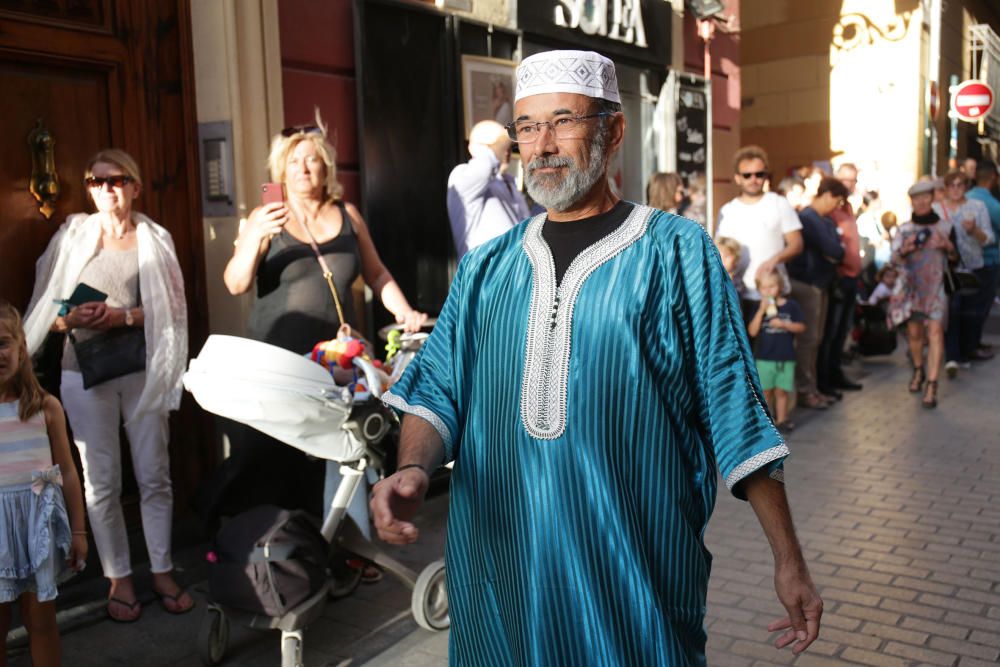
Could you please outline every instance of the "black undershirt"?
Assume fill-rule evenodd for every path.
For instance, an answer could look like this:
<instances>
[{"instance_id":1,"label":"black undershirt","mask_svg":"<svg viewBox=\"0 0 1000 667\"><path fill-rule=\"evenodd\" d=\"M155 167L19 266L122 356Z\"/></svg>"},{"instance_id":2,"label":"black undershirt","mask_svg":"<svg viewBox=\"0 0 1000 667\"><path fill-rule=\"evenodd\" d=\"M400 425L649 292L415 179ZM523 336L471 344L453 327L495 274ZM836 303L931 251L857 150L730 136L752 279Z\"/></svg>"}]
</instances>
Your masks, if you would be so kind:
<instances>
[{"instance_id":1,"label":"black undershirt","mask_svg":"<svg viewBox=\"0 0 1000 667\"><path fill-rule=\"evenodd\" d=\"M574 259L582 252L592 245L613 232L625 221L635 205L631 203L621 199L613 208L606 212L595 216L567 222L554 222L548 219L543 223L542 236L550 249L554 262L557 284L561 282L566 271Z\"/></svg>"}]
</instances>

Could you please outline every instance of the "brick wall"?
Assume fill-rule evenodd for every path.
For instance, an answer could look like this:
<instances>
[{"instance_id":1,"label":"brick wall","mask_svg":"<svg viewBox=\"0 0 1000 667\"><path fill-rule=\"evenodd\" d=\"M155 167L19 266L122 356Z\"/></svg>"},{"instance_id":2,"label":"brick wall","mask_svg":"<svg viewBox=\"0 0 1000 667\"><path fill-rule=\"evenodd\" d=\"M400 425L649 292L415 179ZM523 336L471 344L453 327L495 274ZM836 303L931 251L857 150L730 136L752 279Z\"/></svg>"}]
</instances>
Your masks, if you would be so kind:
<instances>
[{"instance_id":1,"label":"brick wall","mask_svg":"<svg viewBox=\"0 0 1000 667\"><path fill-rule=\"evenodd\" d=\"M743 0L741 15L742 140L744 144L759 144L768 151L775 182L793 166L831 158L830 137L830 47L833 27L840 17L842 0L814 0L810 2L777 2L773 0Z\"/></svg>"}]
</instances>

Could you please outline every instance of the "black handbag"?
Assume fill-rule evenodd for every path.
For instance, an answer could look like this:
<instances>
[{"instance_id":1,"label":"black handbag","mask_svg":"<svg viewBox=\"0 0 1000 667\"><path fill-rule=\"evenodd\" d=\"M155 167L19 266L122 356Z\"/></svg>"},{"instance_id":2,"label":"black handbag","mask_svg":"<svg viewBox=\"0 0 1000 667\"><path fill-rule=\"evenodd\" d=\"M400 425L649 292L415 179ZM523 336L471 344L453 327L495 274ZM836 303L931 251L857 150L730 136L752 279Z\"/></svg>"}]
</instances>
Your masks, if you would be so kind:
<instances>
[{"instance_id":1,"label":"black handbag","mask_svg":"<svg viewBox=\"0 0 1000 667\"><path fill-rule=\"evenodd\" d=\"M113 379L146 369L146 344L144 328L124 327L115 329L79 342L71 332L69 336L74 348L83 381L83 388L87 389Z\"/></svg>"},{"instance_id":2,"label":"black handbag","mask_svg":"<svg viewBox=\"0 0 1000 667\"><path fill-rule=\"evenodd\" d=\"M950 295L957 294L960 296L968 296L976 294L981 289L981 284L977 276L973 273L950 266L946 267L944 274L944 285L946 293Z\"/></svg>"},{"instance_id":3,"label":"black handbag","mask_svg":"<svg viewBox=\"0 0 1000 667\"><path fill-rule=\"evenodd\" d=\"M959 268L959 261L953 262L949 260L946 265L943 278L945 290L948 295L958 294L960 296L969 296L977 293L981 287L981 283L978 277L973 273ZM957 249L958 245L956 232L954 226L952 226L949 237L953 245Z\"/></svg>"}]
</instances>

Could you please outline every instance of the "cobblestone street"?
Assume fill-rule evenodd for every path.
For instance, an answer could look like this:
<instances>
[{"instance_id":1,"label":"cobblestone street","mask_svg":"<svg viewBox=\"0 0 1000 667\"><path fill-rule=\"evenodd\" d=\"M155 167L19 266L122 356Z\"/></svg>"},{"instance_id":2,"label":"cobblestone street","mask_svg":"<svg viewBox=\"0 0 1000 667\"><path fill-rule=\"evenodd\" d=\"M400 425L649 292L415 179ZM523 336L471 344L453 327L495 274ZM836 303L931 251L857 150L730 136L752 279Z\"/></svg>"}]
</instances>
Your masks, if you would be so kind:
<instances>
[{"instance_id":1,"label":"cobblestone street","mask_svg":"<svg viewBox=\"0 0 1000 667\"><path fill-rule=\"evenodd\" d=\"M801 658L773 648L766 625L782 613L773 593L771 555L751 508L722 491L706 537L714 557L707 624L709 639L709 666L760 667L772 664L977 667L997 664L1000 654L1000 424L996 401L1000 360L974 366L952 381L942 379L940 407L925 411L904 386L910 374L901 349L892 358L865 362L864 391L845 395L844 401L823 413L797 414L800 425L788 442L793 453L786 465L786 481L801 541L826 605L820 639ZM362 587L352 598L329 605L322 619L307 632L307 665L431 666L447 664L447 635L419 631L409 615L409 592L388 576L379 585ZM200 609L186 617L170 618L148 600L142 621L127 629L103 620L64 635L66 665L198 665L195 639L205 599L199 594ZM392 552L414 568L441 556L447 497L434 499L423 519L427 540L422 545ZM277 665L278 637L235 630L228 665ZM29 663L22 651L10 664L20 667Z\"/></svg>"},{"instance_id":2,"label":"cobblestone street","mask_svg":"<svg viewBox=\"0 0 1000 667\"><path fill-rule=\"evenodd\" d=\"M790 440L792 455L786 464L786 481L803 548L826 605L820 639L794 664L815 666L854 663L879 666L932 665L971 667L996 664L1000 652L1000 480L1000 420L995 403L998 380L995 362L975 366L954 381L942 381L940 407L933 412L921 408L919 399L905 390L909 374L899 350L893 364L870 364L863 392L845 395L844 403L809 421ZM769 647L763 627L781 611L771 588L771 558L751 510L731 497L721 497L709 529L708 543L715 556L709 600L709 664L740 666L793 663L792 656Z\"/></svg>"}]
</instances>

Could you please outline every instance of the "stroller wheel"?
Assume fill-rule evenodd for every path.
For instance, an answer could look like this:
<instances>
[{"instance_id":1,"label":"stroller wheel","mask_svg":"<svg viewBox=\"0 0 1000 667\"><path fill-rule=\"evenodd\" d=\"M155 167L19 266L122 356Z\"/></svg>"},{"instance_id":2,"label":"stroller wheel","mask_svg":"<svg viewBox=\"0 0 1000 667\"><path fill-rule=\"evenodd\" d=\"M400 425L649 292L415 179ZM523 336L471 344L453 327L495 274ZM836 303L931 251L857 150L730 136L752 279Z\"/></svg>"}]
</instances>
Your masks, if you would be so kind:
<instances>
[{"instance_id":1,"label":"stroller wheel","mask_svg":"<svg viewBox=\"0 0 1000 667\"><path fill-rule=\"evenodd\" d=\"M281 642L281 667L303 667L302 656L303 658L303 644L301 631L294 631L292 632L283 632Z\"/></svg>"},{"instance_id":2,"label":"stroller wheel","mask_svg":"<svg viewBox=\"0 0 1000 667\"><path fill-rule=\"evenodd\" d=\"M430 631L442 631L448 629L450 625L450 621L444 561L440 560L430 564L421 572L416 581L411 600L411 610L418 625Z\"/></svg>"},{"instance_id":3,"label":"stroller wheel","mask_svg":"<svg viewBox=\"0 0 1000 667\"><path fill-rule=\"evenodd\" d=\"M228 646L229 636L229 622L221 608L209 604L203 617L198 636L198 648L203 664L213 667L222 663Z\"/></svg>"}]
</instances>

